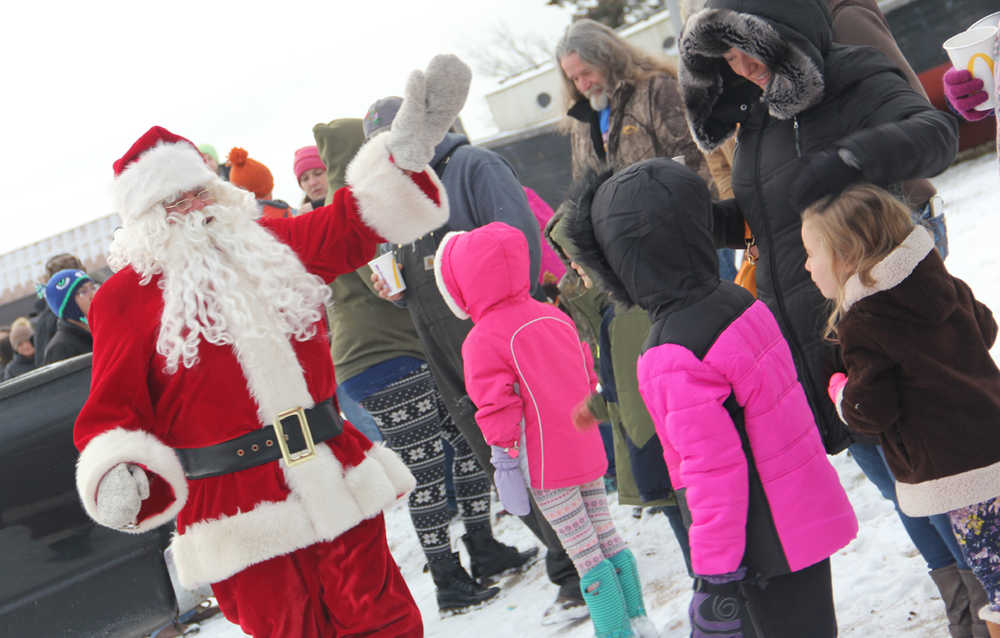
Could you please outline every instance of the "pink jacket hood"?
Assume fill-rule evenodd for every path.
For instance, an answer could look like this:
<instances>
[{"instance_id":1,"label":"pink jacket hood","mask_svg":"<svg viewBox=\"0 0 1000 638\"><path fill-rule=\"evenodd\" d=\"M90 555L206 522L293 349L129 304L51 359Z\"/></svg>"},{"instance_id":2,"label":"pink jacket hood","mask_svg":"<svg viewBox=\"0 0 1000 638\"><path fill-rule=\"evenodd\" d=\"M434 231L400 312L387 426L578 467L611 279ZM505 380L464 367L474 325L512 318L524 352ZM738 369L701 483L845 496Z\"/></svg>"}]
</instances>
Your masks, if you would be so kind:
<instances>
[{"instance_id":1,"label":"pink jacket hood","mask_svg":"<svg viewBox=\"0 0 1000 638\"><path fill-rule=\"evenodd\" d=\"M470 318L476 323L488 309L507 300L530 297L530 260L527 240L520 230L500 222L494 222L469 232L448 232L441 241L434 262L437 285L446 303L455 315L462 319Z\"/></svg>"}]
</instances>

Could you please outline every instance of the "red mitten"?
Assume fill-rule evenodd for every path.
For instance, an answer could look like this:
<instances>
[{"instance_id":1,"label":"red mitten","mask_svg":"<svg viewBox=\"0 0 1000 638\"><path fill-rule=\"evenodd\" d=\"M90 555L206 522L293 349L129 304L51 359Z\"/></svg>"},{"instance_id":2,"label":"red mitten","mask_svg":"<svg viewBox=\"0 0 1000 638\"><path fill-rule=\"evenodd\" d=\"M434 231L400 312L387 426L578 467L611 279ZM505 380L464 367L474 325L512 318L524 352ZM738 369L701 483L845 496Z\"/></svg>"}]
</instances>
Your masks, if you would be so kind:
<instances>
[{"instance_id":1,"label":"red mitten","mask_svg":"<svg viewBox=\"0 0 1000 638\"><path fill-rule=\"evenodd\" d=\"M828 394L831 400L834 404L839 417L843 422L844 418L842 411L841 406L844 388L848 382L848 376L840 371L831 375L828 385Z\"/></svg>"},{"instance_id":2,"label":"red mitten","mask_svg":"<svg viewBox=\"0 0 1000 638\"><path fill-rule=\"evenodd\" d=\"M594 416L587 405L587 400L585 399L576 406L572 412L571 417L573 423L576 428L580 430L584 430L592 428L598 425L599 421Z\"/></svg>"}]
</instances>

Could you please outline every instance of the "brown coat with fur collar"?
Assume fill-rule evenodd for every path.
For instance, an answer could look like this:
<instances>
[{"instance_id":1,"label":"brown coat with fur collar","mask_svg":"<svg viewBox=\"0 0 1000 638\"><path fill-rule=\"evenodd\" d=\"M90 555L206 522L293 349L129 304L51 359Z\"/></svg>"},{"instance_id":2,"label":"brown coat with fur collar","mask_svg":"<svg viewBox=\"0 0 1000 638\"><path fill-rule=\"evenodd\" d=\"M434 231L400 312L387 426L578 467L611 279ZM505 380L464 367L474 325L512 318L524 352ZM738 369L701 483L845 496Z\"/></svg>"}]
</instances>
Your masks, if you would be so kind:
<instances>
[{"instance_id":1,"label":"brown coat with fur collar","mask_svg":"<svg viewBox=\"0 0 1000 638\"><path fill-rule=\"evenodd\" d=\"M1000 496L1000 371L988 352L997 337L997 325L989 308L976 300L967 284L947 272L927 231L918 226L903 243L872 270L877 284L866 288L855 275L846 283L845 313L837 327L849 376L841 404L843 416L853 430L879 436L889 465L897 481L900 509L912 516L940 513Z\"/></svg>"}]
</instances>

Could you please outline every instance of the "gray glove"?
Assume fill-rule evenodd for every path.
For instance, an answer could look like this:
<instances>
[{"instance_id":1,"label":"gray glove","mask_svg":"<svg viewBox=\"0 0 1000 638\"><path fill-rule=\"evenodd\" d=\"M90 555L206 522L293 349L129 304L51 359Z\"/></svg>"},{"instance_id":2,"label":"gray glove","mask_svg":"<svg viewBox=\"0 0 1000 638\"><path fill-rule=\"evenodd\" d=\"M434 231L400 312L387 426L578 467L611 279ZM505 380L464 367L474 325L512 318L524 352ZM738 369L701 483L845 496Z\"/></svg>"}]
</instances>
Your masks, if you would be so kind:
<instances>
[{"instance_id":1,"label":"gray glove","mask_svg":"<svg viewBox=\"0 0 1000 638\"><path fill-rule=\"evenodd\" d=\"M142 500L149 497L149 484L147 476L141 467L131 464L119 463L112 468L101 480L98 486L96 504L99 521L106 526L119 529L135 527Z\"/></svg>"},{"instance_id":2,"label":"gray glove","mask_svg":"<svg viewBox=\"0 0 1000 638\"><path fill-rule=\"evenodd\" d=\"M471 69L455 55L436 55L430 62L425 72L416 70L411 73L407 82L403 102L391 126L388 146L397 166L405 170L422 171L433 157L435 147L440 143L460 112L465 102L471 80Z\"/></svg>"}]
</instances>

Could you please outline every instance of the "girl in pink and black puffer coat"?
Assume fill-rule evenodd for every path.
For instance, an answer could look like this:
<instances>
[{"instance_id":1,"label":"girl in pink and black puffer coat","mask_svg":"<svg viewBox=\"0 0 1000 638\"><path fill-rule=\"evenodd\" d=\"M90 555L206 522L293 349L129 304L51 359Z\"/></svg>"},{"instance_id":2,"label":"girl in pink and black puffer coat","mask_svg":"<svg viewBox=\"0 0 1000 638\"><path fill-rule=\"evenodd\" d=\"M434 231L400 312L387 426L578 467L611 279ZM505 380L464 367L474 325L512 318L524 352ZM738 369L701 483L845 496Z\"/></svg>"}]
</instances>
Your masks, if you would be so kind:
<instances>
[{"instance_id":1,"label":"girl in pink and black puffer coat","mask_svg":"<svg viewBox=\"0 0 1000 638\"><path fill-rule=\"evenodd\" d=\"M574 209L567 215L568 231L578 250L578 259L620 303L640 306L649 312L653 326L638 362L639 388L661 440L670 477L689 528L692 566L697 578L690 610L693 638L722 633L735 637L832 637L836 635L829 557L856 537L857 522L846 495L826 454L787 344L771 311L744 289L718 278L709 189L697 174L675 162L660 158L640 162L610 177L597 177L574 198Z\"/></svg>"},{"instance_id":2,"label":"girl in pink and black puffer coat","mask_svg":"<svg viewBox=\"0 0 1000 638\"><path fill-rule=\"evenodd\" d=\"M493 447L492 461L496 469L495 481L503 504L514 514L528 513L528 488L581 575L581 589L599 638L656 638L658 634L646 615L634 556L618 533L609 512L603 479L608 463L596 422L576 427L584 418L576 416L596 385L592 357L570 317L551 304L539 302L530 296L529 251L524 233L513 227L496 221L469 232L448 232L439 244L434 263L436 282L445 302L459 319L470 318L475 324L462 345L466 391L478 409L475 416L486 442Z\"/></svg>"}]
</instances>

